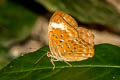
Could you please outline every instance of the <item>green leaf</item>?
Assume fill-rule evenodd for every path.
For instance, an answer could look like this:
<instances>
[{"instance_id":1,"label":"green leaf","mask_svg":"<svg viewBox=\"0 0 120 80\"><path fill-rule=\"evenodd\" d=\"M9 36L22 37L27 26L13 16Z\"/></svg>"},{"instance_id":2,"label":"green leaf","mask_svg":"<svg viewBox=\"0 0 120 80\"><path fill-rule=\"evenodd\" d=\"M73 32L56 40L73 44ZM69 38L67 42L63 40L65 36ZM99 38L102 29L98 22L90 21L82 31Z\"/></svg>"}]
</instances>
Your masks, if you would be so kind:
<instances>
[{"instance_id":1,"label":"green leaf","mask_svg":"<svg viewBox=\"0 0 120 80\"><path fill-rule=\"evenodd\" d=\"M10 0L1 0L0 3L0 45L8 46L14 42L16 42L20 41L24 39L30 34L32 29L34 26L37 16L36 14L27 9L23 6L19 4L15 3Z\"/></svg>"},{"instance_id":2,"label":"green leaf","mask_svg":"<svg viewBox=\"0 0 120 80\"><path fill-rule=\"evenodd\" d=\"M68 13L73 16L78 20L81 22L87 23L90 24L95 24L108 25L106 26L111 27L115 29L116 30L120 30L120 14L115 7L106 1L108 0L35 0L47 8L49 11L54 12L56 10L61 10L67 13Z\"/></svg>"},{"instance_id":3,"label":"green leaf","mask_svg":"<svg viewBox=\"0 0 120 80\"><path fill-rule=\"evenodd\" d=\"M49 59L46 55L46 53L49 49L48 46L46 46L35 52L30 53L20 57L14 60L8 65L1 70L0 73L0 80L120 80L120 47L115 46L110 44L101 44L95 46L95 55L94 57L87 60L81 61L71 62L69 63L73 65L73 67L68 66L67 64L61 61L55 62L56 66L55 70L52 70L52 66L53 67L50 61L50 57ZM40 60L36 65L35 63L39 58Z\"/></svg>"},{"instance_id":4,"label":"green leaf","mask_svg":"<svg viewBox=\"0 0 120 80\"><path fill-rule=\"evenodd\" d=\"M10 53L9 49L0 45L0 70L2 68L9 63L12 59L10 55Z\"/></svg>"}]
</instances>

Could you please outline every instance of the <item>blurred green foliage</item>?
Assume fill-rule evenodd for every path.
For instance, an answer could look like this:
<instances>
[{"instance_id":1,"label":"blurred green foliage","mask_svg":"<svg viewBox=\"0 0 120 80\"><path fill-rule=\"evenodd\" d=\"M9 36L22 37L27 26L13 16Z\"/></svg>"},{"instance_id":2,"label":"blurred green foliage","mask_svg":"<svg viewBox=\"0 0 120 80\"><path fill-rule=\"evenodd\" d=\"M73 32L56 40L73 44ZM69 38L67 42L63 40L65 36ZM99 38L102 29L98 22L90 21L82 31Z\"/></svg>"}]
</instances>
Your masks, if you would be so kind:
<instances>
[{"instance_id":1,"label":"blurred green foliage","mask_svg":"<svg viewBox=\"0 0 120 80\"><path fill-rule=\"evenodd\" d=\"M19 4L14 2L11 0L0 0L0 68L4 67L7 64L13 59L11 58L9 49L10 45L16 42L22 41L23 40L30 35L31 31L34 26L37 16L36 14L31 11L27 9L23 6Z\"/></svg>"},{"instance_id":2,"label":"blurred green foliage","mask_svg":"<svg viewBox=\"0 0 120 80\"><path fill-rule=\"evenodd\" d=\"M34 13L30 11L23 6L19 4L15 3L11 2L13 1L7 0L1 0L0 3L0 45L7 46L13 43L14 42L20 41L24 39L29 35L31 31L34 26L37 15Z\"/></svg>"},{"instance_id":3,"label":"blurred green foliage","mask_svg":"<svg viewBox=\"0 0 120 80\"><path fill-rule=\"evenodd\" d=\"M9 63L12 59L10 55L9 49L0 45L0 70L2 68Z\"/></svg>"},{"instance_id":4,"label":"blurred green foliage","mask_svg":"<svg viewBox=\"0 0 120 80\"><path fill-rule=\"evenodd\" d=\"M78 20L83 23L92 24L99 24L108 26L116 30L119 30L120 32L120 14L115 7L106 1L108 0L35 0L47 8L49 11L54 12L56 10L60 10L70 14L76 18Z\"/></svg>"}]
</instances>

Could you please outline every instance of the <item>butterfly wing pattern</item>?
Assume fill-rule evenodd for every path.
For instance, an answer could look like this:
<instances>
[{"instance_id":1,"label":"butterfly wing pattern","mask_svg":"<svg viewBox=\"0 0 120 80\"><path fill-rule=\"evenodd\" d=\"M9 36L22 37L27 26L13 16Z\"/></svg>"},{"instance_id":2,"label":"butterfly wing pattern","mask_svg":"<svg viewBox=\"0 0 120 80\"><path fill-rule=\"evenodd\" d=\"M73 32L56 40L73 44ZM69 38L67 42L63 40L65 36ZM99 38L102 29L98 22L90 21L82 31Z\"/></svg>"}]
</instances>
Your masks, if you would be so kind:
<instances>
[{"instance_id":1,"label":"butterfly wing pattern","mask_svg":"<svg viewBox=\"0 0 120 80\"><path fill-rule=\"evenodd\" d=\"M48 36L50 52L49 54L46 54L54 60L52 61L79 61L84 60L90 57L93 57L94 55L94 37L92 31L91 31L87 29L82 27L78 27L78 24L77 23L72 17L65 13L61 11L56 11L51 18L49 24L48 32Z\"/></svg>"}]
</instances>

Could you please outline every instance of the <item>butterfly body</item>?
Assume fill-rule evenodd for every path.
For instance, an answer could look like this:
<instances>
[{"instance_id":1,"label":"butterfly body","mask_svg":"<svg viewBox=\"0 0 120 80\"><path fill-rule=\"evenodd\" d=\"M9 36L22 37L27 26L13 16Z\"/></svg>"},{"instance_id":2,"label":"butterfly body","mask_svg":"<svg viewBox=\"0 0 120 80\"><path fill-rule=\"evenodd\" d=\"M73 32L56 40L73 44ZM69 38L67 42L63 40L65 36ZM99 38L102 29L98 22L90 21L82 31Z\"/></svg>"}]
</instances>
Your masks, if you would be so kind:
<instances>
[{"instance_id":1,"label":"butterfly body","mask_svg":"<svg viewBox=\"0 0 120 80\"><path fill-rule=\"evenodd\" d=\"M78 25L76 21L70 16L60 11L56 11L53 15L51 19L50 20L48 31L48 37L49 41L50 53L49 52L48 57L50 57L54 60L52 61L79 61L84 60L90 57L93 57L94 55L94 48L93 37L94 39L92 32L90 30L80 27L78 27Z\"/></svg>"}]
</instances>

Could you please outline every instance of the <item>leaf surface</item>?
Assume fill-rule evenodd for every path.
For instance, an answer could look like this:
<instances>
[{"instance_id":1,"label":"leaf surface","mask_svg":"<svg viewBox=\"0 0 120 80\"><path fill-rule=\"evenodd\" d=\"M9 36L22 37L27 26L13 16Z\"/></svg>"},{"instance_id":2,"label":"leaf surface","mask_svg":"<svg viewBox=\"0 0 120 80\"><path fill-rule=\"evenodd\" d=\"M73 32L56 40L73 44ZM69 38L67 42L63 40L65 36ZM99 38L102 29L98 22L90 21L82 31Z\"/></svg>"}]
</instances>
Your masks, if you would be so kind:
<instances>
[{"instance_id":1,"label":"leaf surface","mask_svg":"<svg viewBox=\"0 0 120 80\"><path fill-rule=\"evenodd\" d=\"M47 57L46 54L49 49L48 46L45 46L39 50L35 52L30 53L20 57L14 60L8 65L1 70L0 73L0 80L74 80L72 79L77 80L120 80L120 47L115 46L110 44L101 44L95 46L95 56L86 60L82 61L71 62L69 63L73 65L73 67L68 66L67 64L61 61L55 62L56 66L55 70L52 70L52 66L53 67L50 61L50 58ZM39 59L40 59L38 63L35 62Z\"/></svg>"}]
</instances>

